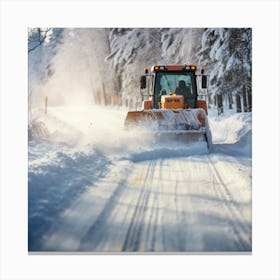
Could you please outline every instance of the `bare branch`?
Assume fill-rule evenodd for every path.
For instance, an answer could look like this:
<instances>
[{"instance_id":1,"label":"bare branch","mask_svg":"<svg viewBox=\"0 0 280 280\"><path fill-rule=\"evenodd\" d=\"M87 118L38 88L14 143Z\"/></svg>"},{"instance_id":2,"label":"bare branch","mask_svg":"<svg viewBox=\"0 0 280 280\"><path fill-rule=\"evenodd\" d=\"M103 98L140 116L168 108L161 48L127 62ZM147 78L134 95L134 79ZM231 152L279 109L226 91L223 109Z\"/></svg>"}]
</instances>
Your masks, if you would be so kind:
<instances>
[{"instance_id":1,"label":"bare branch","mask_svg":"<svg viewBox=\"0 0 280 280\"><path fill-rule=\"evenodd\" d=\"M48 35L48 34L51 30L51 28L41 29L43 28L37 28L35 32L34 29L31 29L27 32L29 32L28 41L29 44L31 44L35 43L35 45L29 48L28 49L28 53L34 50L44 43ZM34 34L34 33L36 33L35 37Z\"/></svg>"}]
</instances>

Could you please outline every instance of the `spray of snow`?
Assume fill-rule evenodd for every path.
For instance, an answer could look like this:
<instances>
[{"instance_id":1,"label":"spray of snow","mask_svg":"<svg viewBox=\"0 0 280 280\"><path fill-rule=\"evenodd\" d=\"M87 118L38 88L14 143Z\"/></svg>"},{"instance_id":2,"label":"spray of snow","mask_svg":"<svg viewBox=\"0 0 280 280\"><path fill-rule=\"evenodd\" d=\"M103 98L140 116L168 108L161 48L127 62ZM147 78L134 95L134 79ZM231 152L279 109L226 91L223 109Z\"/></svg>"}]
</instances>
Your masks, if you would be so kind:
<instances>
[{"instance_id":1,"label":"spray of snow","mask_svg":"<svg viewBox=\"0 0 280 280\"><path fill-rule=\"evenodd\" d=\"M124 130L124 122L127 112L125 109L110 107L88 106L77 107L67 106L61 107L49 107L46 115L40 110L34 110L33 115L37 115L37 122L41 123L43 133L40 138L44 138L50 141L58 143L66 143L72 146L72 150L81 151L88 151L94 149L100 151L108 157L113 158L122 158L130 159L134 161L147 160L151 157L154 158L163 158L183 156L194 154L199 154L208 153L207 143L203 142L185 144L181 142L175 143L158 142L154 135L153 127L147 126L140 130Z\"/></svg>"},{"instance_id":2,"label":"spray of snow","mask_svg":"<svg viewBox=\"0 0 280 280\"><path fill-rule=\"evenodd\" d=\"M45 96L48 96L48 102L50 106L60 106L64 105L75 106L80 106L99 103L106 104L106 98L110 99L111 95L114 91L113 83L106 83L112 79L112 71L110 71L108 63L104 63L104 59L109 53L109 47L105 29L61 29L56 39L56 43L51 44L45 43L44 49L37 49L29 55L29 83L30 103L32 108L43 107Z\"/></svg>"}]
</instances>

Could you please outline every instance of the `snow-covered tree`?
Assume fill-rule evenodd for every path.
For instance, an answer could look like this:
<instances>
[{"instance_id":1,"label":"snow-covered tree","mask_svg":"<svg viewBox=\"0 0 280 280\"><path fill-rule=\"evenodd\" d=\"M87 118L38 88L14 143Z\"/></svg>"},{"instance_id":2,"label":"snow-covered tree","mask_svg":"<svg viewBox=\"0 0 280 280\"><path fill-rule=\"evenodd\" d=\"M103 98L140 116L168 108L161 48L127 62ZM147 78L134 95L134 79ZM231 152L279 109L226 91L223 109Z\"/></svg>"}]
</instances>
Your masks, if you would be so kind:
<instances>
[{"instance_id":1,"label":"snow-covered tree","mask_svg":"<svg viewBox=\"0 0 280 280\"><path fill-rule=\"evenodd\" d=\"M143 73L143 69L158 64L182 64L190 62L205 67L209 77L210 92L212 96L219 94L227 96L230 104L234 101L234 96L242 95L245 104L251 98L251 45L252 37L250 28L210 28L206 29L198 28L62 28L55 28L49 29L35 28L29 30L29 93L34 105L43 101L44 96L48 94L50 104L57 104L75 103L82 101L104 105L111 104L123 105L133 108L139 108L141 101L141 97L139 89L139 76Z\"/></svg>"},{"instance_id":2,"label":"snow-covered tree","mask_svg":"<svg viewBox=\"0 0 280 280\"><path fill-rule=\"evenodd\" d=\"M202 49L197 53L200 63L206 65L207 71L210 75L210 91L212 95L221 95L227 98L230 107L234 100L233 96L242 95L243 99L243 103L247 111L251 110L248 105L250 102L252 87L251 89L252 69L251 65L252 59L252 46L251 48L252 39L251 28L209 28L204 31L202 38Z\"/></svg>"},{"instance_id":3,"label":"snow-covered tree","mask_svg":"<svg viewBox=\"0 0 280 280\"><path fill-rule=\"evenodd\" d=\"M31 103L36 106L39 99L45 98L41 96L41 88L45 86L49 78L54 74L55 70L52 60L55 57L58 45L62 43L62 29L54 28L32 28L28 30L28 82L29 102L29 106Z\"/></svg>"},{"instance_id":4,"label":"snow-covered tree","mask_svg":"<svg viewBox=\"0 0 280 280\"><path fill-rule=\"evenodd\" d=\"M109 37L111 54L105 59L110 63L115 74L115 80L117 84L119 104L125 104L130 107L136 108L140 106L141 102L141 97L139 89L139 77L143 72L143 68L148 68L154 65L165 64L184 64L190 62L195 63L195 54L200 47L200 39L204 29L160 28L111 28Z\"/></svg>"}]
</instances>

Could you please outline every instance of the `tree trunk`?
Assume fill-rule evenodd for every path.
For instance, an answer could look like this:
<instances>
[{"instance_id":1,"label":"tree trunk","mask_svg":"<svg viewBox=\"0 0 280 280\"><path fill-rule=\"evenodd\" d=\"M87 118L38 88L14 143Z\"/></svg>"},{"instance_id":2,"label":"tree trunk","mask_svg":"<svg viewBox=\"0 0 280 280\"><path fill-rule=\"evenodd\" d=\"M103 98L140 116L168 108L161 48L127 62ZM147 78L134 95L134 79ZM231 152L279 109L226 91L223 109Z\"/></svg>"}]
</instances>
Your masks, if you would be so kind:
<instances>
[{"instance_id":1,"label":"tree trunk","mask_svg":"<svg viewBox=\"0 0 280 280\"><path fill-rule=\"evenodd\" d=\"M233 100L232 95L230 92L228 95L229 109L232 109Z\"/></svg>"},{"instance_id":2,"label":"tree trunk","mask_svg":"<svg viewBox=\"0 0 280 280\"><path fill-rule=\"evenodd\" d=\"M217 101L218 115L222 114L223 112L223 100L222 95L218 94L217 96L216 94Z\"/></svg>"},{"instance_id":3,"label":"tree trunk","mask_svg":"<svg viewBox=\"0 0 280 280\"><path fill-rule=\"evenodd\" d=\"M239 94L236 94L236 112L239 113L242 111L241 106L241 98Z\"/></svg>"},{"instance_id":4,"label":"tree trunk","mask_svg":"<svg viewBox=\"0 0 280 280\"><path fill-rule=\"evenodd\" d=\"M252 94L248 93L248 112L251 112L252 110Z\"/></svg>"},{"instance_id":5,"label":"tree trunk","mask_svg":"<svg viewBox=\"0 0 280 280\"><path fill-rule=\"evenodd\" d=\"M247 106L248 108L247 102L246 89L244 85L243 84L242 90L243 104L244 112L247 112Z\"/></svg>"}]
</instances>

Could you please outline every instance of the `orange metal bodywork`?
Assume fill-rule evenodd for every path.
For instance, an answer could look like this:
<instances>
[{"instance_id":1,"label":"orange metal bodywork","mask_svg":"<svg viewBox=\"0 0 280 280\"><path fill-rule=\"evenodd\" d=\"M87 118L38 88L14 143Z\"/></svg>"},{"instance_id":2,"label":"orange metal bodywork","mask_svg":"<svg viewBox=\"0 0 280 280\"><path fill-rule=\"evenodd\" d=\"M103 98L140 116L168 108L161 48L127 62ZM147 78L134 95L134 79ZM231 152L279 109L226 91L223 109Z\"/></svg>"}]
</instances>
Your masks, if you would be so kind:
<instances>
[{"instance_id":1,"label":"orange metal bodywork","mask_svg":"<svg viewBox=\"0 0 280 280\"><path fill-rule=\"evenodd\" d=\"M184 108L184 97L180 95L176 96L171 96L173 95L167 96L169 95L163 95L161 98L161 108L168 109L180 109Z\"/></svg>"},{"instance_id":2,"label":"orange metal bodywork","mask_svg":"<svg viewBox=\"0 0 280 280\"><path fill-rule=\"evenodd\" d=\"M204 114L198 113L197 117L202 126L205 127L206 126L206 122Z\"/></svg>"},{"instance_id":3,"label":"orange metal bodywork","mask_svg":"<svg viewBox=\"0 0 280 280\"><path fill-rule=\"evenodd\" d=\"M205 100L197 100L197 108L201 108L204 109L205 113L208 114L207 105Z\"/></svg>"},{"instance_id":4,"label":"orange metal bodywork","mask_svg":"<svg viewBox=\"0 0 280 280\"><path fill-rule=\"evenodd\" d=\"M184 69L185 67L185 65L165 65L165 68L169 71L180 71Z\"/></svg>"},{"instance_id":5,"label":"orange metal bodywork","mask_svg":"<svg viewBox=\"0 0 280 280\"><path fill-rule=\"evenodd\" d=\"M144 110L148 110L153 108L152 100L144 100L143 103L143 108Z\"/></svg>"},{"instance_id":6,"label":"orange metal bodywork","mask_svg":"<svg viewBox=\"0 0 280 280\"><path fill-rule=\"evenodd\" d=\"M154 111L150 110L146 111L145 110L141 111L132 111L128 112L126 117L125 124L126 127L134 127L135 125L135 124L143 122L143 120L148 119L150 119L159 120L164 118L163 113L159 111Z\"/></svg>"}]
</instances>

